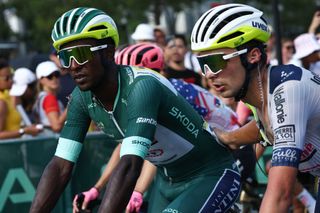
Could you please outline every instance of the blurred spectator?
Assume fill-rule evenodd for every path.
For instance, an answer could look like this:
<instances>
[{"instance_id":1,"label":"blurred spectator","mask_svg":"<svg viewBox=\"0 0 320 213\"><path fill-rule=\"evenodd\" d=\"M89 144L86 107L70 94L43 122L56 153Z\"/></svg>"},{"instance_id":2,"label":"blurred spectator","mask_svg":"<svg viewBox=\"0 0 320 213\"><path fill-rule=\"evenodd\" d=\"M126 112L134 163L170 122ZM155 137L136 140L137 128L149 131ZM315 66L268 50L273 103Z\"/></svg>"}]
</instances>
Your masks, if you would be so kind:
<instances>
[{"instance_id":1,"label":"blurred spectator","mask_svg":"<svg viewBox=\"0 0 320 213\"><path fill-rule=\"evenodd\" d=\"M184 61L185 55L187 51L187 43L185 38L183 35L177 34L172 37L168 42L166 46L164 51L165 57L166 67L163 74L166 78L171 78L182 79L187 82L196 84L202 86L201 81L201 75L192 70L186 68L184 64Z\"/></svg>"},{"instance_id":2,"label":"blurred spectator","mask_svg":"<svg viewBox=\"0 0 320 213\"><path fill-rule=\"evenodd\" d=\"M63 69L61 69L61 67L59 59L57 56L57 53L55 49L52 49L52 50L49 56L49 59L56 64L57 67L59 68L61 76L60 77L60 88L57 94L58 100L60 100L62 103L64 107L66 107L68 102L68 98L71 93L75 87L76 86L75 83L70 74Z\"/></svg>"},{"instance_id":3,"label":"blurred spectator","mask_svg":"<svg viewBox=\"0 0 320 213\"><path fill-rule=\"evenodd\" d=\"M270 25L267 26L269 27L271 34L269 40L267 42L266 52L267 56L267 63L270 63L270 61L276 58L276 54L275 43L276 40L275 35L273 29L274 28Z\"/></svg>"},{"instance_id":4,"label":"blurred spectator","mask_svg":"<svg viewBox=\"0 0 320 213\"><path fill-rule=\"evenodd\" d=\"M197 73L201 74L201 68L199 63L196 57L197 56L193 54L192 51L188 50L185 55L184 62L184 64L186 68L194 71Z\"/></svg>"},{"instance_id":5,"label":"blurred spectator","mask_svg":"<svg viewBox=\"0 0 320 213\"><path fill-rule=\"evenodd\" d=\"M294 44L296 52L293 57L290 63L293 64L303 67L311 71L315 71L312 68L312 64L319 61L320 59L320 45L316 39L315 34L305 33L298 36L298 37L294 39Z\"/></svg>"},{"instance_id":6,"label":"blurred spectator","mask_svg":"<svg viewBox=\"0 0 320 213\"><path fill-rule=\"evenodd\" d=\"M14 73L13 82L14 82L9 94L14 97L14 102L15 106L21 105L23 109L28 117L29 121L25 120L23 115L20 114L26 125L30 123L36 123L38 120L33 110L33 106L35 102L37 94L37 80L35 75L32 71L27 68L18 68Z\"/></svg>"},{"instance_id":7,"label":"blurred spectator","mask_svg":"<svg viewBox=\"0 0 320 213\"><path fill-rule=\"evenodd\" d=\"M135 43L148 42L155 42L154 30L152 26L148 24L144 23L141 24L140 24L136 27L135 31L131 36Z\"/></svg>"},{"instance_id":8,"label":"blurred spectator","mask_svg":"<svg viewBox=\"0 0 320 213\"><path fill-rule=\"evenodd\" d=\"M309 33L313 34L317 36L317 29L319 28L320 24L320 11L316 11L314 14L311 22L308 29L308 33Z\"/></svg>"},{"instance_id":9,"label":"blurred spectator","mask_svg":"<svg viewBox=\"0 0 320 213\"><path fill-rule=\"evenodd\" d=\"M160 26L156 26L154 29L154 35L156 44L163 49L165 48L166 44L166 34L165 30L161 27Z\"/></svg>"},{"instance_id":10,"label":"blurred spectator","mask_svg":"<svg viewBox=\"0 0 320 213\"><path fill-rule=\"evenodd\" d=\"M41 131L34 126L30 126L22 127L20 126L21 122L21 117L19 113L16 109L12 98L9 94L9 90L11 89L13 81L13 77L11 68L7 62L7 61L0 60L0 139L18 138L25 134L29 134L35 136Z\"/></svg>"},{"instance_id":11,"label":"blurred spectator","mask_svg":"<svg viewBox=\"0 0 320 213\"><path fill-rule=\"evenodd\" d=\"M288 64L291 60L295 52L294 44L292 39L288 38L282 38L281 43L282 62L282 64ZM270 62L271 65L277 65L279 64L277 59L275 58L273 59L271 59Z\"/></svg>"},{"instance_id":12,"label":"blurred spectator","mask_svg":"<svg viewBox=\"0 0 320 213\"><path fill-rule=\"evenodd\" d=\"M60 77L60 72L58 67L51 61L46 61L39 64L36 69L36 75L39 81L40 92L37 99L35 106L36 111L39 115L40 121L45 127L50 128L54 132L60 132L63 126L63 124L66 118L66 112L62 103L57 98L57 94L59 89L60 83L59 79Z\"/></svg>"}]
</instances>

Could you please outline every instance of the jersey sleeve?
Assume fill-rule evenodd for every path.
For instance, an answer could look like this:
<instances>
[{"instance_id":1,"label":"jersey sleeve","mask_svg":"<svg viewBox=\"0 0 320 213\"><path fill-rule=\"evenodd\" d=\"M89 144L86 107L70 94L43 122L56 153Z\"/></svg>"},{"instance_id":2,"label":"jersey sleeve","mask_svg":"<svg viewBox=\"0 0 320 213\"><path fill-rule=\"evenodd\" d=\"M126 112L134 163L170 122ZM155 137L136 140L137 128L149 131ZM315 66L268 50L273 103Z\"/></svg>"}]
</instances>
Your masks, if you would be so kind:
<instances>
[{"instance_id":1,"label":"jersey sleeve","mask_svg":"<svg viewBox=\"0 0 320 213\"><path fill-rule=\"evenodd\" d=\"M49 94L44 98L42 106L43 108L46 113L47 114L51 112L60 112L57 97L52 94Z\"/></svg>"},{"instance_id":2,"label":"jersey sleeve","mask_svg":"<svg viewBox=\"0 0 320 213\"><path fill-rule=\"evenodd\" d=\"M303 148L307 122L309 116L308 105L309 105L307 95L308 97L308 86L296 80L292 80L283 83L276 87L273 93L269 98L270 108L271 113L270 118L274 136L274 146L272 160L272 166L287 166L298 167Z\"/></svg>"},{"instance_id":3,"label":"jersey sleeve","mask_svg":"<svg viewBox=\"0 0 320 213\"><path fill-rule=\"evenodd\" d=\"M80 89L76 88L72 93L67 107L67 117L63 128L60 135L60 138L64 138L82 143L87 133L91 120L85 103L81 93Z\"/></svg>"},{"instance_id":4,"label":"jersey sleeve","mask_svg":"<svg viewBox=\"0 0 320 213\"><path fill-rule=\"evenodd\" d=\"M157 80L150 78L144 78L138 80L132 85L128 94L127 104L128 126L124 139L122 143L121 150L120 154L121 156L129 154L137 155L143 158L146 156L153 140L157 124L157 120L158 112L160 108L162 89L163 89L160 84Z\"/></svg>"}]
</instances>

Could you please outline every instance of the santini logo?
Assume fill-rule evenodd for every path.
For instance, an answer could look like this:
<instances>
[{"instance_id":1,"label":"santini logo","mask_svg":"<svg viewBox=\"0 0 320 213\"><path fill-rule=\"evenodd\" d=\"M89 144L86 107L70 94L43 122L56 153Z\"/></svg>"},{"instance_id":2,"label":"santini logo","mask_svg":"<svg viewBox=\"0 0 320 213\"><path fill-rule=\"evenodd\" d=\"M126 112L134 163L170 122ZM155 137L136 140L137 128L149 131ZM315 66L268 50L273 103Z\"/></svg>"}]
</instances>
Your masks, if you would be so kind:
<instances>
[{"instance_id":1,"label":"santini logo","mask_svg":"<svg viewBox=\"0 0 320 213\"><path fill-rule=\"evenodd\" d=\"M253 21L252 22L252 26L259 29L263 30L267 32L269 32L268 26L262 23L257 22Z\"/></svg>"},{"instance_id":2,"label":"santini logo","mask_svg":"<svg viewBox=\"0 0 320 213\"><path fill-rule=\"evenodd\" d=\"M149 118L139 117L138 119L137 117L136 123L147 123L153 125L157 126L155 125L157 125L157 120L156 122L153 118Z\"/></svg>"}]
</instances>

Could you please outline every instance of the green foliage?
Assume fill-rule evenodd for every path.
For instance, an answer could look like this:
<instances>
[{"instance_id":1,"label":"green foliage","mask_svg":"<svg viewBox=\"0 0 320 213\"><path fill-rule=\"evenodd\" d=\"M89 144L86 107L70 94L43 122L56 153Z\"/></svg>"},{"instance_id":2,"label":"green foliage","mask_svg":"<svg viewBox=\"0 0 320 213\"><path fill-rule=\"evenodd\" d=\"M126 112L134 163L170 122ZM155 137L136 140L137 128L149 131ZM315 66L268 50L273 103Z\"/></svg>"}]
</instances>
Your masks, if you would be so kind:
<instances>
[{"instance_id":1,"label":"green foliage","mask_svg":"<svg viewBox=\"0 0 320 213\"><path fill-rule=\"evenodd\" d=\"M104 10L114 19L117 24L120 35L120 41L122 44L128 42L128 38L126 36L133 32L137 24L147 21L146 16L146 11L152 11L158 19L159 12L164 5L173 7L175 11L178 11L186 5L191 5L191 2L212 2L203 0L173 0L171 1L161 0L71 0L8 0L6 1L0 1L0 14L7 8L15 8L19 17L24 21L26 28L25 34L21 35L15 35L11 32L2 15L0 17L0 40L8 40L15 36L17 40L25 41L27 45L28 51L33 50L41 52L48 52L51 46L51 31L55 21L64 12L72 8L81 6L94 7ZM278 1L282 8L280 12L281 30L283 35L292 37L307 30L313 15L315 4L315 0L306 0L302 1L284 0ZM246 3L252 5L264 11L268 20L272 23L272 18L274 13L272 10L272 0L240 0L231 2ZM220 0L219 2L228 2Z\"/></svg>"}]
</instances>

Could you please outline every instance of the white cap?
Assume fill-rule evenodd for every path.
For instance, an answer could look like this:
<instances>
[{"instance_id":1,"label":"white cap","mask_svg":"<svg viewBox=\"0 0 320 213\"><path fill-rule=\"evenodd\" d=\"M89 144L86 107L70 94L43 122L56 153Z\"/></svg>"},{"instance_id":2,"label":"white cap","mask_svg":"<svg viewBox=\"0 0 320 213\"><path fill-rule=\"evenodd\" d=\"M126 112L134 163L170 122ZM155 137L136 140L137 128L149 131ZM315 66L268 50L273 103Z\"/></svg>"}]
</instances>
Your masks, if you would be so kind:
<instances>
[{"instance_id":1,"label":"white cap","mask_svg":"<svg viewBox=\"0 0 320 213\"><path fill-rule=\"evenodd\" d=\"M50 75L51 74L56 71L60 72L59 68L57 66L54 62L50 61L44 61L46 62L42 62L37 65L36 70L36 75L38 79L41 79L42 77L46 77Z\"/></svg>"},{"instance_id":2,"label":"white cap","mask_svg":"<svg viewBox=\"0 0 320 213\"><path fill-rule=\"evenodd\" d=\"M139 24L136 28L134 33L131 36L132 39L135 40L147 40L154 41L155 39L154 34L154 30L152 26L148 24L146 24L142 23L144 24Z\"/></svg>"},{"instance_id":3,"label":"white cap","mask_svg":"<svg viewBox=\"0 0 320 213\"><path fill-rule=\"evenodd\" d=\"M296 38L294 40L294 44L296 52L294 56L294 58L299 59L303 58L311 54L316 51L319 51L320 49L320 44L318 43L314 34L305 33L300 35Z\"/></svg>"},{"instance_id":4,"label":"white cap","mask_svg":"<svg viewBox=\"0 0 320 213\"><path fill-rule=\"evenodd\" d=\"M30 84L36 81L36 77L34 73L30 70L26 68L18 68L14 73L13 81L14 81L9 93L12 96L19 96L23 95L26 90L28 86L28 84Z\"/></svg>"}]
</instances>

